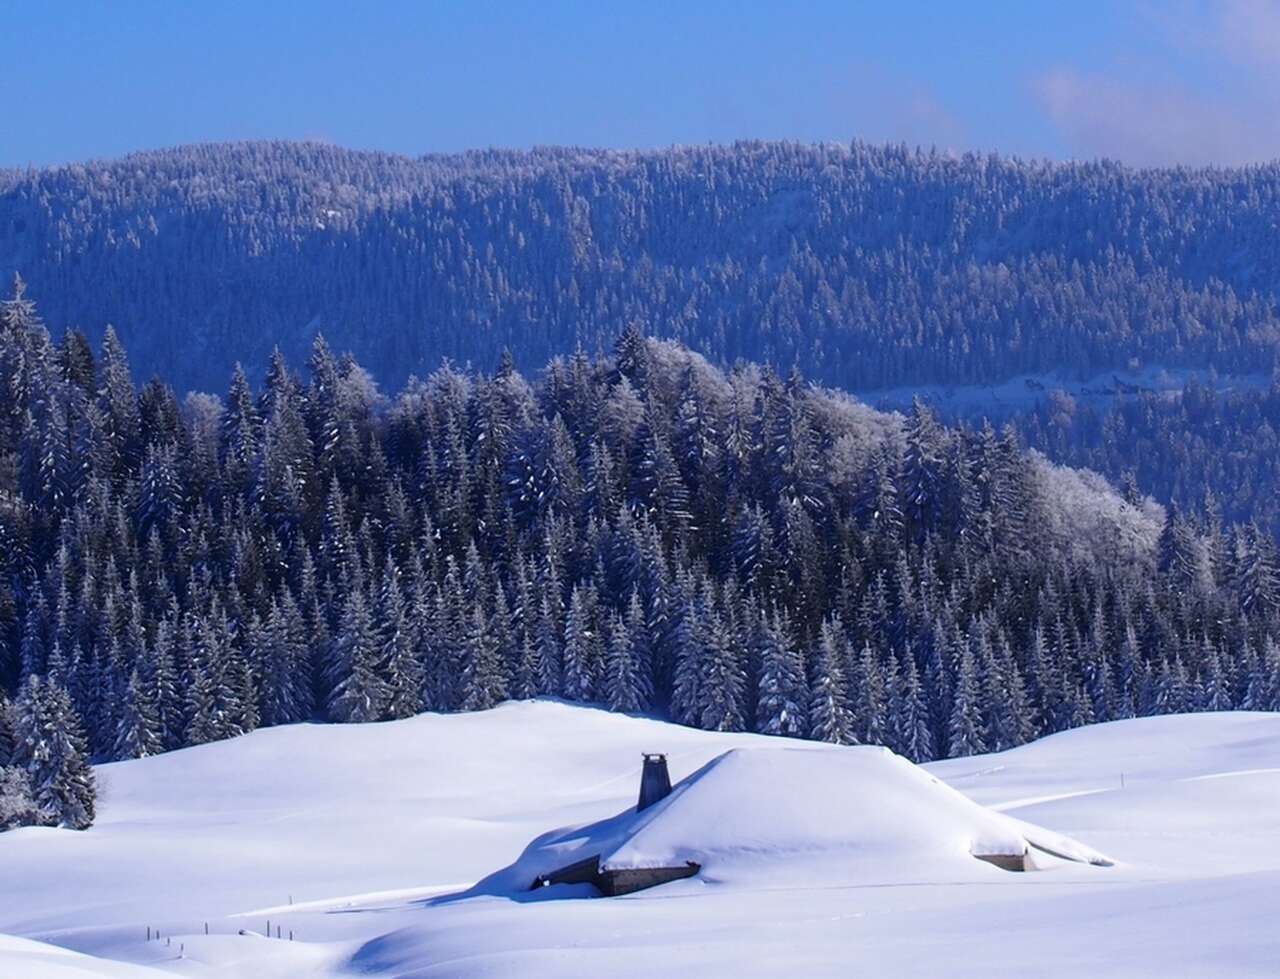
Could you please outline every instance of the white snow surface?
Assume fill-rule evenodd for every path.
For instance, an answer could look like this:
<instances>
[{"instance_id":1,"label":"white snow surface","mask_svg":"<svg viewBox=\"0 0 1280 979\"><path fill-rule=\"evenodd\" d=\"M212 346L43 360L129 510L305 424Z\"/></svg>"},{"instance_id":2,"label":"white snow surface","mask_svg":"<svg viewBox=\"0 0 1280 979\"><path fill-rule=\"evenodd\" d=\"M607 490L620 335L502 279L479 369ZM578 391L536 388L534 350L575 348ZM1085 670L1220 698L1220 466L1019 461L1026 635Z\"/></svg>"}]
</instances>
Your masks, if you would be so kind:
<instances>
[{"instance_id":1,"label":"white snow surface","mask_svg":"<svg viewBox=\"0 0 1280 979\"><path fill-rule=\"evenodd\" d=\"M1254 713L1200 714L1125 721L1066 732L1008 752L915 767L878 748L840 749L748 735L721 735L554 702L524 702L477 714L437 715L363 726L292 726L149 759L102 766L99 822L86 833L35 828L0 835L0 977L22 979L158 976L326 977L364 975L437 977L722 975L755 976L1276 976L1280 966L1280 716ZM704 865L700 875L620 898L596 898L586 885L526 890L538 860L594 846L611 866L648 866L693 859ZM1016 844L1022 838L1114 859L1114 867L1051 861L1043 873L1010 873L973 859L970 851ZM667 752L677 791L642 815L633 813L643 751Z\"/></svg>"}]
</instances>

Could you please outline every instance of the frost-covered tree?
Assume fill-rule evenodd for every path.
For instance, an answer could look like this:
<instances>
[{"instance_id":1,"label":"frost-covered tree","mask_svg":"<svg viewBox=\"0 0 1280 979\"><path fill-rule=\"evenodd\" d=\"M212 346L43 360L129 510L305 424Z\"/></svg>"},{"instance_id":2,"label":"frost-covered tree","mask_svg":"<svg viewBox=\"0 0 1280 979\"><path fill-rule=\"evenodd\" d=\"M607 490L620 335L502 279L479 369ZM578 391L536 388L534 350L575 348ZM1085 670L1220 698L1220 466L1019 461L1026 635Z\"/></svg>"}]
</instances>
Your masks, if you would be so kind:
<instances>
[{"instance_id":1,"label":"frost-covered tree","mask_svg":"<svg viewBox=\"0 0 1280 979\"><path fill-rule=\"evenodd\" d=\"M889 739L889 693L882 667L868 643L864 643L856 662L854 683L850 706L854 719L855 737L860 744L886 745Z\"/></svg>"},{"instance_id":2,"label":"frost-covered tree","mask_svg":"<svg viewBox=\"0 0 1280 979\"><path fill-rule=\"evenodd\" d=\"M121 710L114 756L120 758L140 758L162 753L165 749L165 742L163 724L159 709L153 698L153 690L147 687L136 668L130 677L121 699Z\"/></svg>"},{"instance_id":3,"label":"frost-covered tree","mask_svg":"<svg viewBox=\"0 0 1280 979\"><path fill-rule=\"evenodd\" d=\"M983 734L981 680L969 644L964 644L956 670L956 680L948 727L948 752L951 757L961 757L985 752L987 747Z\"/></svg>"},{"instance_id":4,"label":"frost-covered tree","mask_svg":"<svg viewBox=\"0 0 1280 979\"><path fill-rule=\"evenodd\" d=\"M383 636L381 670L385 680L385 715L392 719L410 717L420 710L424 674L417 653L418 645L401 585L399 569L389 551L382 575L382 586L377 605L378 620Z\"/></svg>"},{"instance_id":5,"label":"frost-covered tree","mask_svg":"<svg viewBox=\"0 0 1280 979\"><path fill-rule=\"evenodd\" d=\"M40 822L41 813L35 802L29 777L25 769L17 766L8 766L0 765L0 832L21 827L36 825Z\"/></svg>"},{"instance_id":6,"label":"frost-covered tree","mask_svg":"<svg viewBox=\"0 0 1280 979\"><path fill-rule=\"evenodd\" d=\"M797 645L789 637L786 622L773 615L762 619L759 632L760 675L756 716L757 729L762 733L803 738L808 732L808 710L809 694L804 661Z\"/></svg>"},{"instance_id":7,"label":"frost-covered tree","mask_svg":"<svg viewBox=\"0 0 1280 979\"><path fill-rule=\"evenodd\" d=\"M727 626L719 617L714 615L703 623L699 660L700 726L707 730L724 731L741 730L744 722L743 705L746 683L746 678Z\"/></svg>"},{"instance_id":8,"label":"frost-covered tree","mask_svg":"<svg viewBox=\"0 0 1280 979\"><path fill-rule=\"evenodd\" d=\"M79 721L66 689L32 675L24 684L14 705L15 748L10 763L25 770L30 783L31 795L43 824L64 826L74 829L87 829L94 820L95 783Z\"/></svg>"},{"instance_id":9,"label":"frost-covered tree","mask_svg":"<svg viewBox=\"0 0 1280 979\"><path fill-rule=\"evenodd\" d=\"M809 712L811 738L836 744L856 744L853 717L847 705L847 693L843 662L845 657L844 640L839 636L837 624L830 619L823 622L815 666Z\"/></svg>"},{"instance_id":10,"label":"frost-covered tree","mask_svg":"<svg viewBox=\"0 0 1280 979\"><path fill-rule=\"evenodd\" d=\"M935 743L928 708L914 656L908 651L902 658L899 670L895 672L891 701L893 708L890 721L893 750L915 762L921 763L934 759L936 755Z\"/></svg>"},{"instance_id":11,"label":"frost-covered tree","mask_svg":"<svg viewBox=\"0 0 1280 979\"><path fill-rule=\"evenodd\" d=\"M563 650L563 695L568 699L586 701L594 699L597 679L600 645L586 588L578 587L573 590L565 619Z\"/></svg>"},{"instance_id":12,"label":"frost-covered tree","mask_svg":"<svg viewBox=\"0 0 1280 979\"><path fill-rule=\"evenodd\" d=\"M632 713L647 709L652 692L642 651L636 642L643 622L643 615L637 595L633 593L626 620L616 613L610 619L605 663L604 690L605 701L611 710Z\"/></svg>"},{"instance_id":13,"label":"frost-covered tree","mask_svg":"<svg viewBox=\"0 0 1280 979\"><path fill-rule=\"evenodd\" d=\"M497 705L507 697L507 687L502 668L502 657L486 622L484 611L479 605L473 609L464 643L462 682L463 697L462 710L485 710Z\"/></svg>"},{"instance_id":14,"label":"frost-covered tree","mask_svg":"<svg viewBox=\"0 0 1280 979\"><path fill-rule=\"evenodd\" d=\"M347 598L334 643L333 670L334 684L328 707L330 717L339 722L357 723L382 719L386 705L387 684L380 667L382 659L382 643L363 592L356 588Z\"/></svg>"}]
</instances>

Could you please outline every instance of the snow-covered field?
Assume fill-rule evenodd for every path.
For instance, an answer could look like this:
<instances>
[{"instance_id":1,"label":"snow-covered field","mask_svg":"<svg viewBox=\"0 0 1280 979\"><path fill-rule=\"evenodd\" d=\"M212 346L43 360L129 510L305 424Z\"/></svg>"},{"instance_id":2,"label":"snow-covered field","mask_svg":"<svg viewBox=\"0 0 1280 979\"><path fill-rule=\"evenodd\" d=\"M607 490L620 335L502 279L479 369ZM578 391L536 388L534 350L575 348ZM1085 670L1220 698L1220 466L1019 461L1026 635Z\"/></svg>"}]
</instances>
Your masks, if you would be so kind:
<instances>
[{"instance_id":1,"label":"snow-covered field","mask_svg":"<svg viewBox=\"0 0 1280 979\"><path fill-rule=\"evenodd\" d=\"M294 726L149 759L102 766L99 823L86 833L29 828L0 836L0 977L313 976L760 976L1276 976L1280 969L1280 716L1250 713L1185 715L1121 722L1068 732L1009 752L930 765L927 770L993 815L875 749L832 749L747 735L718 735L556 703L512 703L493 711L360 726ZM606 820L634 805L643 750L668 752L673 779L685 778L733 747L748 749L710 767L658 818L609 838L621 861L697 855L705 866L699 876L621 898L590 898L582 885L521 892L528 844L555 828ZM1113 867L1057 862L1041 873L1010 873L972 859L966 851L975 840L1004 840L1023 820L1115 860ZM572 852L575 833L548 840Z\"/></svg>"}]
</instances>

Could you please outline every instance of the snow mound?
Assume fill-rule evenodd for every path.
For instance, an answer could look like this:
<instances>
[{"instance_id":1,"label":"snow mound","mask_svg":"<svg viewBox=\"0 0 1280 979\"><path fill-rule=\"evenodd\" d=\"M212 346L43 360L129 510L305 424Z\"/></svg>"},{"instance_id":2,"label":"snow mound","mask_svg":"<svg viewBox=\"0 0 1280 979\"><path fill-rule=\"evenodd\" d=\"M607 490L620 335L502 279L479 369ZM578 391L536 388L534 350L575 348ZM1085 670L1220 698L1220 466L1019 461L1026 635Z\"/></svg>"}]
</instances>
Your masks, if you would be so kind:
<instances>
[{"instance_id":1,"label":"snow mound","mask_svg":"<svg viewBox=\"0 0 1280 979\"><path fill-rule=\"evenodd\" d=\"M140 966L100 959L58 947L13 936L0 934L0 975L24 979L159 979L172 974Z\"/></svg>"},{"instance_id":2,"label":"snow mound","mask_svg":"<svg viewBox=\"0 0 1280 979\"><path fill-rule=\"evenodd\" d=\"M703 880L726 881L753 878L824 880L891 880L945 877L967 879L997 871L973 857L1030 855L1027 869L1043 868L1062 859L1109 866L1107 858L1074 840L984 808L915 765L882 747L825 748L737 748L724 752L677 784L669 796L641 813L630 810L598 823L552 831L535 840L514 864L477 885L482 892L515 892L529 888L536 878L598 855L601 872L699 865Z\"/></svg>"}]
</instances>

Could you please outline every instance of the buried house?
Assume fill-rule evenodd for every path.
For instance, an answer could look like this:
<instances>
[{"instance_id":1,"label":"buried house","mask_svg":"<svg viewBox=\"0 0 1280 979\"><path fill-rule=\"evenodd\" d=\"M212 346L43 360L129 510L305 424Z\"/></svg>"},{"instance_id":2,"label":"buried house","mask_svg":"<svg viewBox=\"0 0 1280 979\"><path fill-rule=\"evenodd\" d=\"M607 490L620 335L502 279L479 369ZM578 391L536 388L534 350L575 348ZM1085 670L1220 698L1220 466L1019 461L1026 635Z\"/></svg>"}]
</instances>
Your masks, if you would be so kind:
<instances>
[{"instance_id":1,"label":"buried house","mask_svg":"<svg viewBox=\"0 0 1280 979\"><path fill-rule=\"evenodd\" d=\"M1109 859L1070 838L984 808L909 761L879 747L826 747L746 748L728 750L671 787L664 755L645 755L638 806L601 822L551 831L532 842L513 865L487 879L488 886L511 892L567 885L588 885L604 896L621 895L695 876L708 883L743 882L776 886L825 884L838 885L975 879L998 872L1111 866Z\"/></svg>"}]
</instances>

